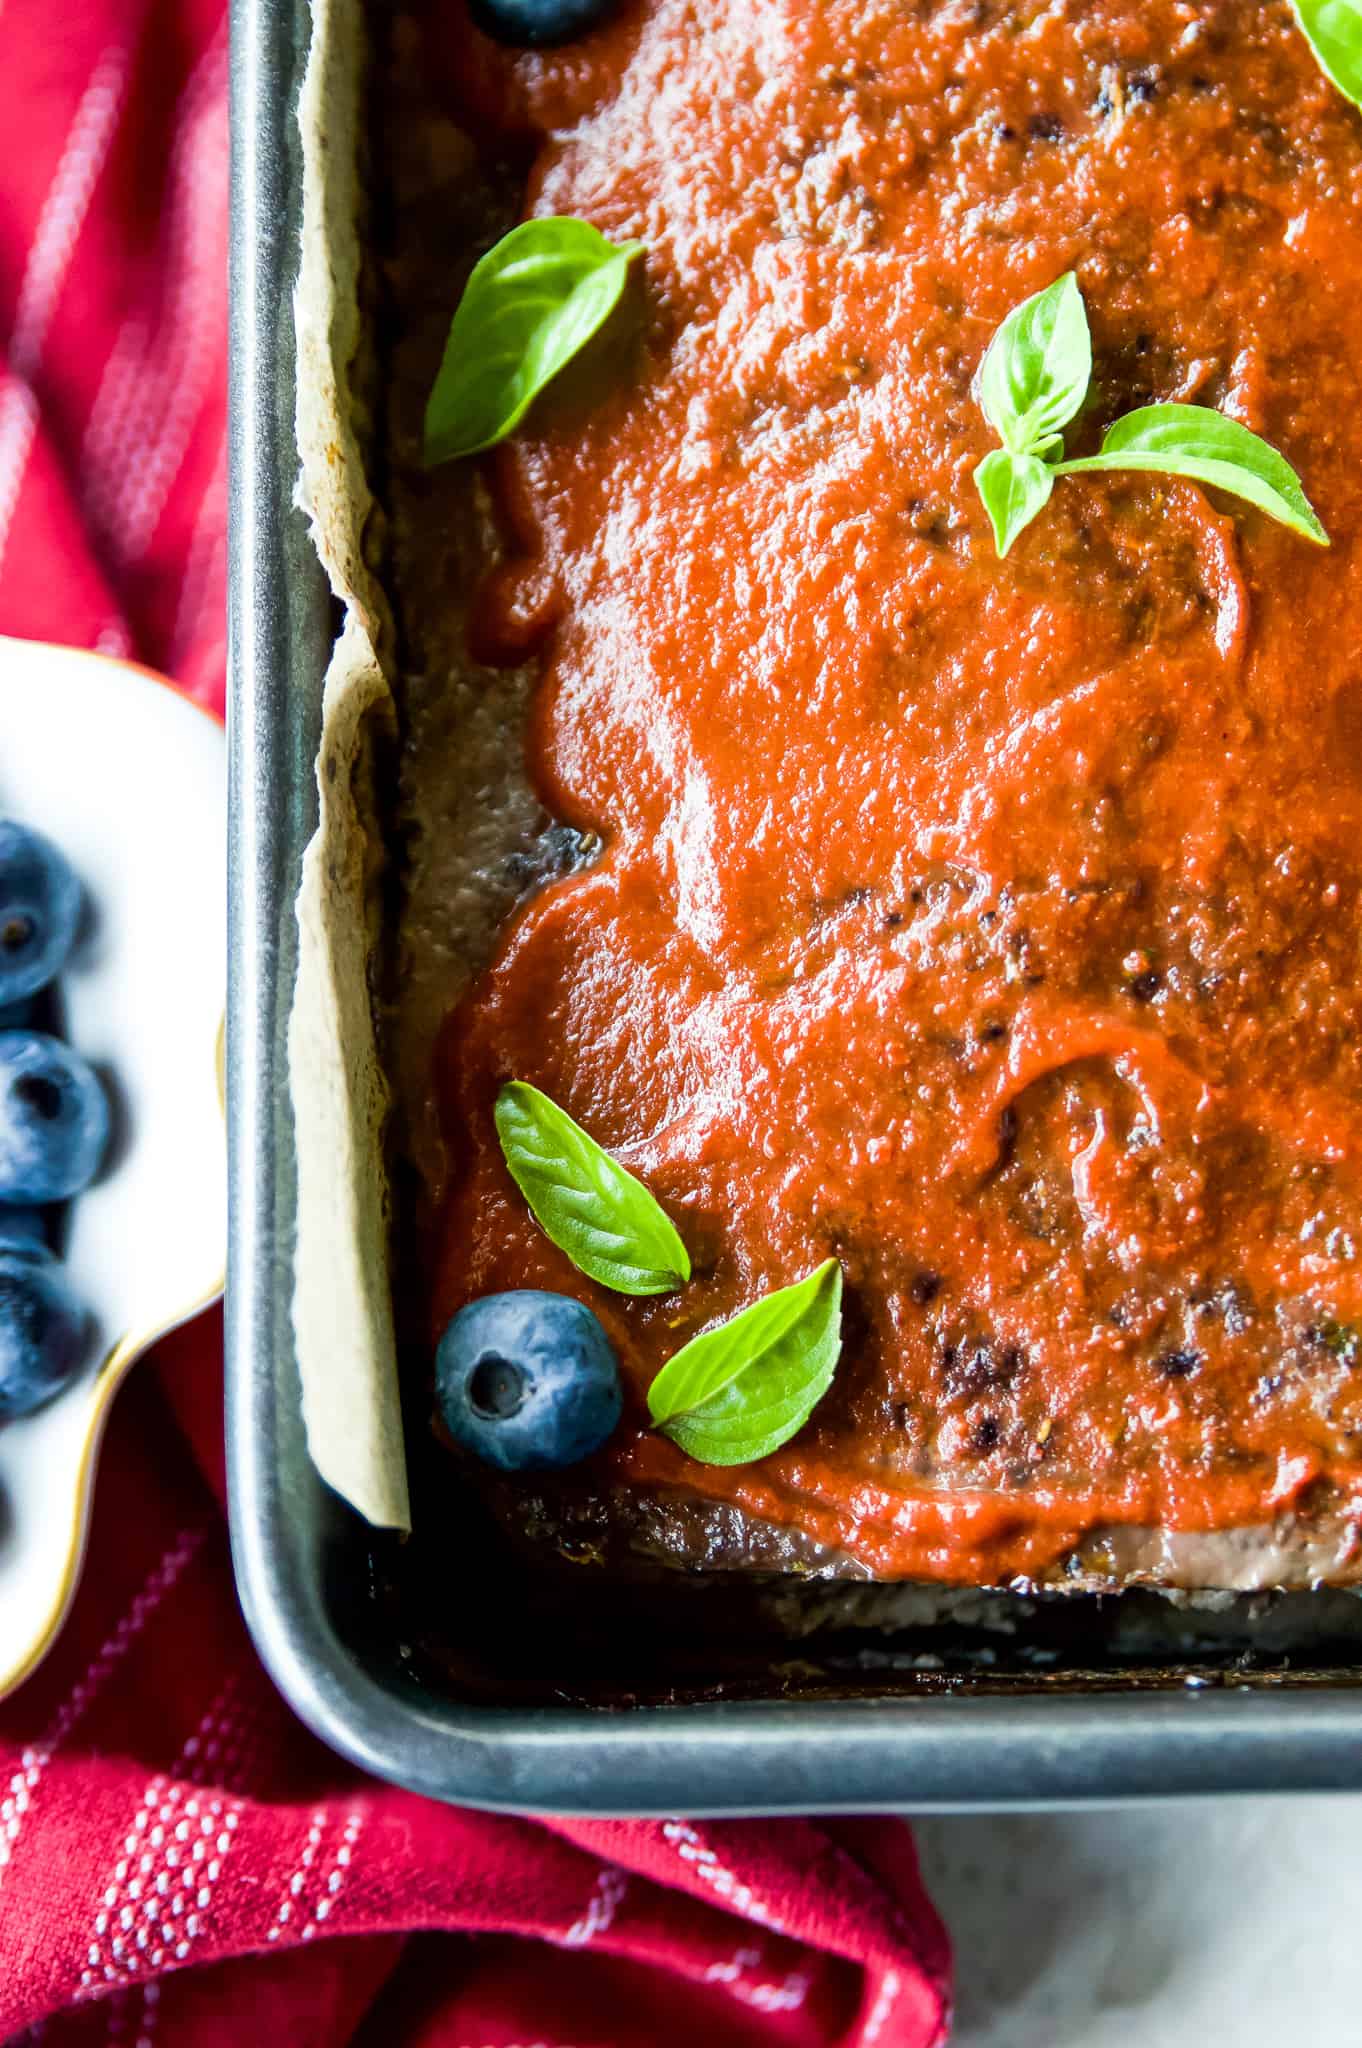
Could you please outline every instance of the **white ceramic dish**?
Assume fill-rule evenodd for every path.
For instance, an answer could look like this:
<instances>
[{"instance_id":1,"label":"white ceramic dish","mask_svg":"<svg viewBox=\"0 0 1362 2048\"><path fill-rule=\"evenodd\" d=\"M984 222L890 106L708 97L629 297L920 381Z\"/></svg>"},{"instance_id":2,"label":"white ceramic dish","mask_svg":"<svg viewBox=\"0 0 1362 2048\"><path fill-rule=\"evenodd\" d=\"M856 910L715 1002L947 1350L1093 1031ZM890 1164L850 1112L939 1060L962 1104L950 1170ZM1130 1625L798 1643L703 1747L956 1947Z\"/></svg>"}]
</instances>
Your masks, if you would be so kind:
<instances>
[{"instance_id":1,"label":"white ceramic dish","mask_svg":"<svg viewBox=\"0 0 1362 2048\"><path fill-rule=\"evenodd\" d=\"M86 886L89 908L81 938L59 984L64 1036L107 1077L115 1110L115 1135L105 1170L70 1210L65 1255L71 1282L92 1313L88 1361L72 1383L38 1415L0 1427L0 1697L27 1677L54 1639L74 1594L82 1559L100 1439L114 1393L132 1364L154 1339L209 1303L221 1291L226 1237L226 1186L220 1074L225 975L226 788L224 734L219 724L146 669L74 650L0 637L0 812L41 829L61 847Z\"/></svg>"}]
</instances>

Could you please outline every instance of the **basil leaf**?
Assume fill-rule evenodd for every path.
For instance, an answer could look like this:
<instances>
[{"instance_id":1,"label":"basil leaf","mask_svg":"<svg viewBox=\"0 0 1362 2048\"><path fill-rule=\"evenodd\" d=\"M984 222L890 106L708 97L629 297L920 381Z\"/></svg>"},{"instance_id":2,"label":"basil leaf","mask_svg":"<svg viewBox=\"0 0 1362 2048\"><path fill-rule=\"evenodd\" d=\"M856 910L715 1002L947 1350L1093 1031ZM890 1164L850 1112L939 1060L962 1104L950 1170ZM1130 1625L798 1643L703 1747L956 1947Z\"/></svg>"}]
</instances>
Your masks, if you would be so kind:
<instances>
[{"instance_id":1,"label":"basil leaf","mask_svg":"<svg viewBox=\"0 0 1362 2048\"><path fill-rule=\"evenodd\" d=\"M493 1114L507 1167L542 1229L580 1271L614 1291L632 1296L669 1293L691 1278L690 1259L676 1229L648 1189L599 1146L571 1117L539 1090L524 1082L511 1082L500 1090Z\"/></svg>"},{"instance_id":2,"label":"basil leaf","mask_svg":"<svg viewBox=\"0 0 1362 2048\"><path fill-rule=\"evenodd\" d=\"M1140 470L1183 476L1239 496L1310 541L1327 547L1329 539L1287 460L1241 424L1211 409L1180 404L1151 405L1123 417L1110 428L1097 455L1064 461L1061 428L1081 406L1091 374L1091 349L1085 307L1074 274L1069 273L1013 311L994 335L978 376L978 398L986 417L1005 443L976 466L975 481L991 520L998 554L1004 557L1016 537L1047 502L1055 476L1091 471ZM1329 18L1339 42L1349 41L1335 15L1349 14L1356 32L1348 45L1360 67L1351 76L1362 86L1362 0L1335 1L1312 12Z\"/></svg>"},{"instance_id":3,"label":"basil leaf","mask_svg":"<svg viewBox=\"0 0 1362 2048\"><path fill-rule=\"evenodd\" d=\"M620 299L630 262L643 244L613 245L591 224L571 217L530 219L509 232L475 266L453 317L442 361L425 414L425 462L428 467L487 449L513 432L535 398L599 329Z\"/></svg>"},{"instance_id":4,"label":"basil leaf","mask_svg":"<svg viewBox=\"0 0 1362 2048\"><path fill-rule=\"evenodd\" d=\"M1338 90L1355 104L1362 106L1362 0L1292 0L1296 17L1323 71Z\"/></svg>"},{"instance_id":5,"label":"basil leaf","mask_svg":"<svg viewBox=\"0 0 1362 2048\"><path fill-rule=\"evenodd\" d=\"M840 1349L842 1278L839 1262L828 1260L802 1281L764 1297L723 1324L692 1339L661 1368L648 1392L649 1409L655 1423L691 1457L714 1466L754 1463L784 1444L800 1429L831 1383Z\"/></svg>"},{"instance_id":6,"label":"basil leaf","mask_svg":"<svg viewBox=\"0 0 1362 2048\"><path fill-rule=\"evenodd\" d=\"M1008 450L1021 455L1051 452L1046 447L1082 405L1092 374L1091 344L1085 307L1075 274L1070 271L1044 290L1027 299L1006 317L991 341L978 374L978 394L983 413Z\"/></svg>"},{"instance_id":7,"label":"basil leaf","mask_svg":"<svg viewBox=\"0 0 1362 2048\"><path fill-rule=\"evenodd\" d=\"M1118 420L1107 432L1098 455L1056 463L1055 474L1120 470L1142 470L1186 477L1241 497L1310 541L1327 547L1330 539L1307 500L1296 473L1278 452L1241 424L1208 407L1161 403L1142 408Z\"/></svg>"},{"instance_id":8,"label":"basil leaf","mask_svg":"<svg viewBox=\"0 0 1362 2048\"><path fill-rule=\"evenodd\" d=\"M1005 558L1014 540L1046 504L1053 488L1054 470L1046 461L1034 455L1017 454L1002 448L989 453L974 470L974 480L992 523L997 554Z\"/></svg>"}]
</instances>

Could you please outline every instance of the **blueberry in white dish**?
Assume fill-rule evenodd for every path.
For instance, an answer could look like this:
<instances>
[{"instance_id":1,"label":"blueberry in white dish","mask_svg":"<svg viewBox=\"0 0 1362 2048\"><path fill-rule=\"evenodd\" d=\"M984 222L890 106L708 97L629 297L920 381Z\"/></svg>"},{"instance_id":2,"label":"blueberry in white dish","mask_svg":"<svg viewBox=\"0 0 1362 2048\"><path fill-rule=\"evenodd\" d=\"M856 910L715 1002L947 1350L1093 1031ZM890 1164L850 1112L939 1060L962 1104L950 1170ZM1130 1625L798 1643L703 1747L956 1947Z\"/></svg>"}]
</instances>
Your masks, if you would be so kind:
<instances>
[{"instance_id":1,"label":"blueberry in white dish","mask_svg":"<svg viewBox=\"0 0 1362 2048\"><path fill-rule=\"evenodd\" d=\"M509 46L530 48L562 45L597 27L615 11L616 0L469 0L469 14L475 26L484 34Z\"/></svg>"},{"instance_id":2,"label":"blueberry in white dish","mask_svg":"<svg viewBox=\"0 0 1362 2048\"><path fill-rule=\"evenodd\" d=\"M65 1385L82 1360L87 1319L52 1255L32 1249L17 1251L0 1245L0 1423L33 1413Z\"/></svg>"},{"instance_id":3,"label":"blueberry in white dish","mask_svg":"<svg viewBox=\"0 0 1362 2048\"><path fill-rule=\"evenodd\" d=\"M468 1304L451 1319L436 1350L435 1385L439 1413L452 1440L487 1463L507 1471L560 1469L582 1461L602 1446L619 1422L622 1398L617 1360L603 1327L591 1309L573 1297L528 1288L489 1296Z\"/></svg>"},{"instance_id":4,"label":"blueberry in white dish","mask_svg":"<svg viewBox=\"0 0 1362 2048\"><path fill-rule=\"evenodd\" d=\"M62 853L42 835L11 820L0 820L0 1005L6 1009L49 985L57 975L74 945L81 914L82 893L80 884Z\"/></svg>"},{"instance_id":5,"label":"blueberry in white dish","mask_svg":"<svg viewBox=\"0 0 1362 2048\"><path fill-rule=\"evenodd\" d=\"M29 1206L68 1200L92 1182L107 1149L110 1127L109 1103L98 1077L88 1063L62 1042L44 1033L23 1030L0 1033L0 1203Z\"/></svg>"}]
</instances>

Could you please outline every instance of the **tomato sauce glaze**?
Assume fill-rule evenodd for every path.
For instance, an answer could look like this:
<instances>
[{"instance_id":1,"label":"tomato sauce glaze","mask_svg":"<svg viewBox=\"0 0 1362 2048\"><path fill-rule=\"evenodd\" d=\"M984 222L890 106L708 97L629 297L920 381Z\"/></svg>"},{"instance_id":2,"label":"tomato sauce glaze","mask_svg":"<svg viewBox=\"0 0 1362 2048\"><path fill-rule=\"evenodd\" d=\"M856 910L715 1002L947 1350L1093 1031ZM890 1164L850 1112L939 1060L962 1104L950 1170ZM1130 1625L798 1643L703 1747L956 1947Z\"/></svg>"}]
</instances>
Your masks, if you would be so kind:
<instances>
[{"instance_id":1,"label":"tomato sauce glaze","mask_svg":"<svg viewBox=\"0 0 1362 2048\"><path fill-rule=\"evenodd\" d=\"M430 38L451 105L481 133L535 150L525 211L576 215L646 244L623 329L562 380L490 466L509 552L477 608L480 653L544 661L528 756L546 808L604 846L595 863L533 897L445 1031L435 1082L450 1146L432 1321L490 1289L543 1284L591 1301L621 1353L631 1405L591 1484L711 1496L827 1544L877 1573L990 1583L1052 1571L1091 1531L1118 1526L1206 1531L1267 1522L1283 1511L1362 1515L1362 1143L1362 579L1357 552L1362 496L1362 118L1321 76L1285 2L655 0L560 53L499 52L444 7ZM1320 552L1250 509L1161 477L1070 478L1001 562L970 473L993 442L970 388L989 335L1014 304L1074 267L1094 329L1095 384L1068 448L1087 453L1116 415L1154 399L1214 404L1270 440L1296 468L1334 543ZM685 1338L833 1254L847 1276L846 1346L832 1391L789 1447L750 1469L703 1468L646 1427L645 1386ZM508 1076L542 1086L658 1193L688 1240L696 1278L675 1298L629 1301L594 1288L539 1232L501 1164L491 1106Z\"/></svg>"}]
</instances>

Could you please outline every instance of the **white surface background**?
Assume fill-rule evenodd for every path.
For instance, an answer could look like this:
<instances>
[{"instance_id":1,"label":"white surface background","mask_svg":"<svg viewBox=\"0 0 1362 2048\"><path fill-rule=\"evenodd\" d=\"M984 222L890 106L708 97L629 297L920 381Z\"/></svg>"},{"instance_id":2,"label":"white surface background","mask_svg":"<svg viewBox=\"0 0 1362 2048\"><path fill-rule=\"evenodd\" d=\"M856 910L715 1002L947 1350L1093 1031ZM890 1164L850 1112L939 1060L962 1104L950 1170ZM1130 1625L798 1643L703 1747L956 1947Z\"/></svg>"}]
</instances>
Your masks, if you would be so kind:
<instances>
[{"instance_id":1,"label":"white surface background","mask_svg":"<svg viewBox=\"0 0 1362 2048\"><path fill-rule=\"evenodd\" d=\"M922 1818L914 1824L925 1879L954 1936L957 1960L957 2025L951 2048L1327 2048L1362 2043L1362 1798L1238 1800L1067 1814Z\"/></svg>"}]
</instances>

